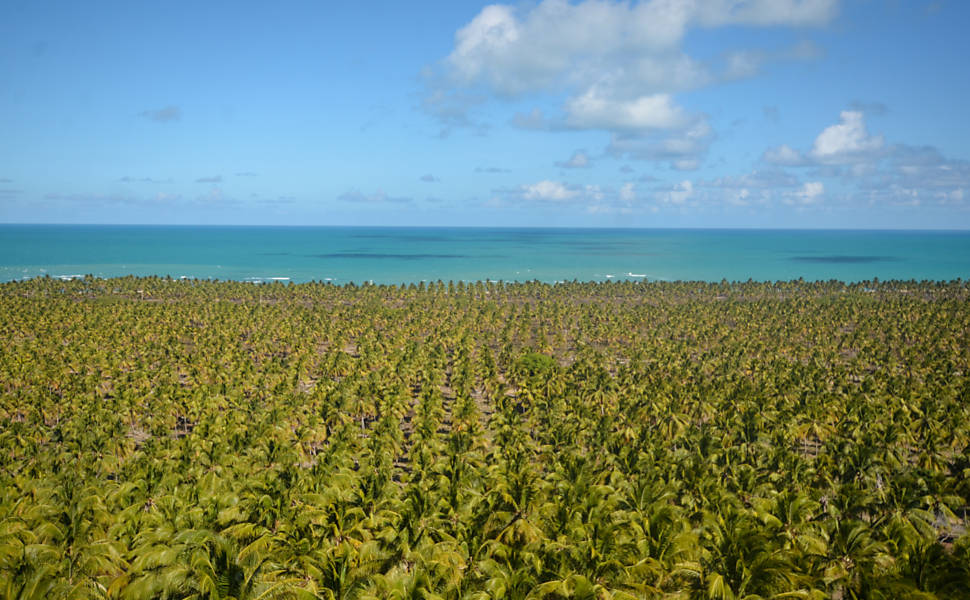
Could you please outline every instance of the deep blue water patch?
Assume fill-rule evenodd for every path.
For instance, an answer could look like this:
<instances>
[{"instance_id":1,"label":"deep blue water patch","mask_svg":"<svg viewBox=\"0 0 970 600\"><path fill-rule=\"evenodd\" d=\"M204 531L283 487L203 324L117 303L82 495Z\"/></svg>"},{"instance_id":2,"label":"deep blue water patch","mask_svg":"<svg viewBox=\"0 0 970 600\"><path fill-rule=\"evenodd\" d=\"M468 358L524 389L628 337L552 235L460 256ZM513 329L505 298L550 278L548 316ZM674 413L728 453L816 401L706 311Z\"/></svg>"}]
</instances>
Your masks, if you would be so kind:
<instances>
[{"instance_id":1,"label":"deep blue water patch","mask_svg":"<svg viewBox=\"0 0 970 600\"><path fill-rule=\"evenodd\" d=\"M791 258L791 261L811 263L834 264L863 264L883 262L894 262L900 260L896 257L888 256L865 256L843 255L830 255L826 256L796 256Z\"/></svg>"},{"instance_id":2,"label":"deep blue water patch","mask_svg":"<svg viewBox=\"0 0 970 600\"><path fill-rule=\"evenodd\" d=\"M456 240L452 237L427 235L409 235L405 236L392 234L380 234L359 234L351 236L356 239L388 239L399 240L403 239L408 241L423 242L453 242Z\"/></svg>"},{"instance_id":3,"label":"deep blue water patch","mask_svg":"<svg viewBox=\"0 0 970 600\"><path fill-rule=\"evenodd\" d=\"M455 259L470 258L466 255L454 254L403 254L381 253L343 252L309 255L316 258L333 259L388 259L411 260L442 259Z\"/></svg>"}]
</instances>

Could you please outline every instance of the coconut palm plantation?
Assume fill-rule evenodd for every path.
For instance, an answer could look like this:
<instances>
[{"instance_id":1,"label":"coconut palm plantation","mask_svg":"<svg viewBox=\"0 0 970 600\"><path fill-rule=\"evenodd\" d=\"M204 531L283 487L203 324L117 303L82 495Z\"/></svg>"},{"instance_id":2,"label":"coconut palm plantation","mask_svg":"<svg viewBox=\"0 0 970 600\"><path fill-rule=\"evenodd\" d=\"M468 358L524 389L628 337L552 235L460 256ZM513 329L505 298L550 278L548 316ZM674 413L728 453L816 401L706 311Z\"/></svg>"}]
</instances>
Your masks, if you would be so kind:
<instances>
[{"instance_id":1,"label":"coconut palm plantation","mask_svg":"<svg viewBox=\"0 0 970 600\"><path fill-rule=\"evenodd\" d=\"M965 282L593 283L443 283L412 285L253 284L154 278L42 279L0 284L0 598L220 599L709 599L958 599L970 596L970 289Z\"/></svg>"}]
</instances>

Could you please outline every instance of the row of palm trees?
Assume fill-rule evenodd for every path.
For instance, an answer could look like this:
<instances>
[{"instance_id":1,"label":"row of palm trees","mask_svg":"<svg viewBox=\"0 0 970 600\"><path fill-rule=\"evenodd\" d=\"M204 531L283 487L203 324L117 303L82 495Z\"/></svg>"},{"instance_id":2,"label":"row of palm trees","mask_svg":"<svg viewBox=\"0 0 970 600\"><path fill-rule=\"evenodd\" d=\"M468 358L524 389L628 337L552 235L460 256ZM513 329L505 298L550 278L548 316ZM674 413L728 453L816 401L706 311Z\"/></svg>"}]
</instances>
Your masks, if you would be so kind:
<instances>
[{"instance_id":1,"label":"row of palm trees","mask_svg":"<svg viewBox=\"0 0 970 600\"><path fill-rule=\"evenodd\" d=\"M965 282L591 283L441 283L393 286L269 285L156 278L35 280L0 287L0 598L970 598L970 539L965 533L970 495L970 294Z\"/></svg>"}]
</instances>

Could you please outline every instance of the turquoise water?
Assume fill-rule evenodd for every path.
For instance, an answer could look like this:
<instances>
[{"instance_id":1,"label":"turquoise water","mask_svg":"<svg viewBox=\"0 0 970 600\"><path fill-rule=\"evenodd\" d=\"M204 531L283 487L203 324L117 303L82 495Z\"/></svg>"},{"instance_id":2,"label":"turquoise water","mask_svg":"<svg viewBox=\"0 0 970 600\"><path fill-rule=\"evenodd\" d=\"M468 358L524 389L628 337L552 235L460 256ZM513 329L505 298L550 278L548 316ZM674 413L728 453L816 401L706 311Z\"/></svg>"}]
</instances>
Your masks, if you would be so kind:
<instances>
[{"instance_id":1,"label":"turquoise water","mask_svg":"<svg viewBox=\"0 0 970 600\"><path fill-rule=\"evenodd\" d=\"M861 281L874 278L947 280L970 277L970 232L731 230L687 230L454 228L106 226L0 225L0 281L47 275L54 277L147 275L261 281L289 281L328 280L335 283L503 280L507 281L622 280L788 280L792 279Z\"/></svg>"}]
</instances>

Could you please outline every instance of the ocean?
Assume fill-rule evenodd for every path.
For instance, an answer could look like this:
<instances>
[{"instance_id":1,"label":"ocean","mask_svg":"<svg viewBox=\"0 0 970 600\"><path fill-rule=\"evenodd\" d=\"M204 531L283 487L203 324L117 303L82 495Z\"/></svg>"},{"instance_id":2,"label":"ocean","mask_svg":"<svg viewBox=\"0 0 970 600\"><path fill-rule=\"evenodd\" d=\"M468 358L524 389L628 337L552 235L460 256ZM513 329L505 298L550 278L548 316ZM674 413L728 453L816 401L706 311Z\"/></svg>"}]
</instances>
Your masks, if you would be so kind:
<instances>
[{"instance_id":1,"label":"ocean","mask_svg":"<svg viewBox=\"0 0 970 600\"><path fill-rule=\"evenodd\" d=\"M728 281L797 279L860 281L878 279L950 280L970 278L970 231L736 230L317 227L27 225L0 225L0 282L43 276L67 278L91 274L101 278L130 275L270 282L330 281L334 283L416 283L422 281L537 281L680 280Z\"/></svg>"}]
</instances>

